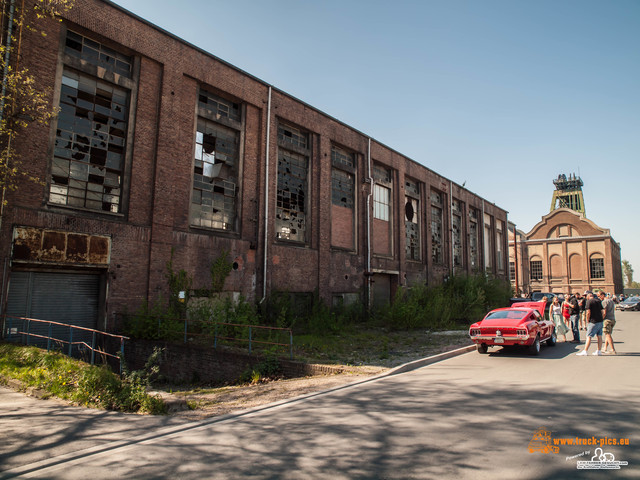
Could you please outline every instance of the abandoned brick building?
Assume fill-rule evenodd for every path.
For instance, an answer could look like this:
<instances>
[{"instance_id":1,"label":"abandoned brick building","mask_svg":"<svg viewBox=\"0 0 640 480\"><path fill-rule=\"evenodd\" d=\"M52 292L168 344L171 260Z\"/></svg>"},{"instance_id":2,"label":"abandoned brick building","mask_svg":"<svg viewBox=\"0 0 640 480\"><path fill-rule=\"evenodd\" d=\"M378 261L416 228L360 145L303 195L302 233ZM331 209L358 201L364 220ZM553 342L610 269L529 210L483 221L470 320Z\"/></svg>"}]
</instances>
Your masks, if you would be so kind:
<instances>
[{"instance_id":1,"label":"abandoned brick building","mask_svg":"<svg viewBox=\"0 0 640 480\"><path fill-rule=\"evenodd\" d=\"M61 320L112 331L116 314L167 293L167 261L193 276L193 289L210 286L210 264L224 251L229 251L234 266L223 288L258 302L275 290L302 293L317 292L328 305L361 299L375 304L388 302L397 286L440 281L452 272L485 272L507 278L507 212L413 160L277 88L176 37L106 0L77 0L60 23L47 18L33 21L47 36L24 31L20 58L61 111L48 127L31 123L17 148L26 170L44 184L23 182L17 192L8 192L2 218L0 249L3 260L2 309L10 314ZM419 160L437 167L437 158Z\"/></svg>"}]
</instances>

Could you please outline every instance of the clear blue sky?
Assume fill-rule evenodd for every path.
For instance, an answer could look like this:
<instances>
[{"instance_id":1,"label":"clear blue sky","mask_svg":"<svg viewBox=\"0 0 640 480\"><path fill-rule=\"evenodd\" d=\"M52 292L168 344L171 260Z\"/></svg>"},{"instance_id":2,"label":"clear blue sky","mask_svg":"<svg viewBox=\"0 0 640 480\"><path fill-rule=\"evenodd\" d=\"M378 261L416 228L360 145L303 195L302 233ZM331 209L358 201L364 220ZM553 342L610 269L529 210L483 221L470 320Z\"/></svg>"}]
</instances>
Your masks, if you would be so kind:
<instances>
[{"instance_id":1,"label":"clear blue sky","mask_svg":"<svg viewBox=\"0 0 640 480\"><path fill-rule=\"evenodd\" d=\"M621 245L623 259L628 259L636 270L635 281L640 277L640 0L186 0L116 0L124 8L365 133L460 184L509 211L509 219L526 233L548 213L557 174L577 173L583 178L587 217L610 232Z\"/></svg>"}]
</instances>

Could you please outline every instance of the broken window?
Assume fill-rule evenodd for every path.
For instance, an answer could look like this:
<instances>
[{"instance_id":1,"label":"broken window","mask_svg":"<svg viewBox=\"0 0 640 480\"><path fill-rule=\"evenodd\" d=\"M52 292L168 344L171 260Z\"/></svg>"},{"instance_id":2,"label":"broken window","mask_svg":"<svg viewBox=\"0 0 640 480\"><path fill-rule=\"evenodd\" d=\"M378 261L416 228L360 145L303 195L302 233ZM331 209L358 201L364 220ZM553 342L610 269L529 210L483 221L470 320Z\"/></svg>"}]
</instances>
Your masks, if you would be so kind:
<instances>
[{"instance_id":1,"label":"broken window","mask_svg":"<svg viewBox=\"0 0 640 480\"><path fill-rule=\"evenodd\" d=\"M332 167L331 171L332 179L331 194L332 198L331 221L331 246L353 250L355 246L355 202L355 181L356 165L355 154L333 144L331 149Z\"/></svg>"},{"instance_id":2,"label":"broken window","mask_svg":"<svg viewBox=\"0 0 640 480\"><path fill-rule=\"evenodd\" d=\"M462 204L458 199L453 199L452 204L452 226L453 248L453 258L455 267L461 267L463 264L463 245L462 238L463 240L462 225Z\"/></svg>"},{"instance_id":3,"label":"broken window","mask_svg":"<svg viewBox=\"0 0 640 480\"><path fill-rule=\"evenodd\" d=\"M124 170L129 102L129 91L96 78L65 68L63 72L53 160L50 181L49 201L54 204L118 213L121 209L122 180Z\"/></svg>"},{"instance_id":4,"label":"broken window","mask_svg":"<svg viewBox=\"0 0 640 480\"><path fill-rule=\"evenodd\" d=\"M233 231L236 229L236 201L238 192L239 146L240 132L235 129L199 116L197 126L195 151L193 169L193 186L191 204L190 220L192 225L202 227ZM199 103L199 115L211 116L211 109L200 110L202 99ZM228 101L215 97L218 105L232 105ZM211 94L206 93L207 98L214 98ZM206 92L201 92L200 98L204 97Z\"/></svg>"},{"instance_id":5,"label":"broken window","mask_svg":"<svg viewBox=\"0 0 640 480\"><path fill-rule=\"evenodd\" d=\"M469 260L471 268L475 271L477 271L479 267L479 240L478 217L478 210L474 208L469 208Z\"/></svg>"},{"instance_id":6,"label":"broken window","mask_svg":"<svg viewBox=\"0 0 640 480\"><path fill-rule=\"evenodd\" d=\"M67 33L64 53L89 64L100 67L104 70L130 78L132 77L132 61L131 57L116 51L102 44L70 30Z\"/></svg>"},{"instance_id":7,"label":"broken window","mask_svg":"<svg viewBox=\"0 0 640 480\"><path fill-rule=\"evenodd\" d=\"M496 221L496 257L497 267L498 271L504 271L503 244L504 239L503 232L503 221Z\"/></svg>"},{"instance_id":8,"label":"broken window","mask_svg":"<svg viewBox=\"0 0 640 480\"><path fill-rule=\"evenodd\" d=\"M355 172L355 155L336 146L332 146L332 204L335 205L345 207L350 209L354 209L355 203L355 178L353 173Z\"/></svg>"},{"instance_id":9,"label":"broken window","mask_svg":"<svg viewBox=\"0 0 640 480\"><path fill-rule=\"evenodd\" d=\"M241 106L240 104L223 99L211 93L204 90L201 90L199 94L198 109L199 115L213 120L228 119L237 122L241 122Z\"/></svg>"},{"instance_id":10,"label":"broken window","mask_svg":"<svg viewBox=\"0 0 640 480\"><path fill-rule=\"evenodd\" d=\"M387 168L381 165L374 165L373 170L373 176L374 180L378 183L389 184L392 182L390 169Z\"/></svg>"},{"instance_id":11,"label":"broken window","mask_svg":"<svg viewBox=\"0 0 640 480\"><path fill-rule=\"evenodd\" d=\"M420 216L419 207L419 184L415 181L407 179L405 182L405 236L406 258L412 260L420 260L420 229L419 220Z\"/></svg>"},{"instance_id":12,"label":"broken window","mask_svg":"<svg viewBox=\"0 0 640 480\"><path fill-rule=\"evenodd\" d=\"M431 190L431 225L432 257L432 262L435 264L443 264L443 258L443 193Z\"/></svg>"},{"instance_id":13,"label":"broken window","mask_svg":"<svg viewBox=\"0 0 640 480\"><path fill-rule=\"evenodd\" d=\"M492 219L490 215L485 213L484 216L484 251L485 269L490 271L492 267L492 257L493 245L491 233L491 227Z\"/></svg>"},{"instance_id":14,"label":"broken window","mask_svg":"<svg viewBox=\"0 0 640 480\"><path fill-rule=\"evenodd\" d=\"M307 206L309 156L310 152L308 148L308 134L290 126L278 125L278 168L276 210L276 238L300 242L306 242L307 219L306 214Z\"/></svg>"}]
</instances>

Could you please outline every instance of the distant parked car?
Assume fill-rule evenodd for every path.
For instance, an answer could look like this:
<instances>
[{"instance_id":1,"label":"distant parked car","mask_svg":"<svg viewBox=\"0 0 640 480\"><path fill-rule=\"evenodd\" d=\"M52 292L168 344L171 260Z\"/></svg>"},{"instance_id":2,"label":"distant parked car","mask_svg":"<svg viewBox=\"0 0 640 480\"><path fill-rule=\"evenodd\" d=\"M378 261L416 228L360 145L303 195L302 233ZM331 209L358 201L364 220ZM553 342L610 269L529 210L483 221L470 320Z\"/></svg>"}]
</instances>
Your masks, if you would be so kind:
<instances>
[{"instance_id":1,"label":"distant parked car","mask_svg":"<svg viewBox=\"0 0 640 480\"><path fill-rule=\"evenodd\" d=\"M625 300L617 304L616 307L617 310L626 311L640 311L640 297L634 296L636 297L629 297Z\"/></svg>"}]
</instances>

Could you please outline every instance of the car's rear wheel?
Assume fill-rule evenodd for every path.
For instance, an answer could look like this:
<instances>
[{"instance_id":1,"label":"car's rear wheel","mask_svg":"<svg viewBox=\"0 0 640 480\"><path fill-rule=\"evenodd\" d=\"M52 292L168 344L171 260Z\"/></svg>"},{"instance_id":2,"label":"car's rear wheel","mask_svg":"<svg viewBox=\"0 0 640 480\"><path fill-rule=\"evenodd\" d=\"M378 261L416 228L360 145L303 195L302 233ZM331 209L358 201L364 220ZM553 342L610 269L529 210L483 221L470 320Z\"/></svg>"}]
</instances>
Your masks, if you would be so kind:
<instances>
[{"instance_id":1,"label":"car's rear wheel","mask_svg":"<svg viewBox=\"0 0 640 480\"><path fill-rule=\"evenodd\" d=\"M555 327L554 327L550 338L546 341L546 344L549 346L555 346L557 342L557 337Z\"/></svg>"},{"instance_id":2,"label":"car's rear wheel","mask_svg":"<svg viewBox=\"0 0 640 480\"><path fill-rule=\"evenodd\" d=\"M541 336L537 335L534 341L529 347L529 353L532 355L538 355L540 351L540 337Z\"/></svg>"},{"instance_id":3,"label":"car's rear wheel","mask_svg":"<svg viewBox=\"0 0 640 480\"><path fill-rule=\"evenodd\" d=\"M477 344L477 349L478 353L483 354L487 354L488 352L488 347L486 344L482 343L483 344Z\"/></svg>"}]
</instances>

